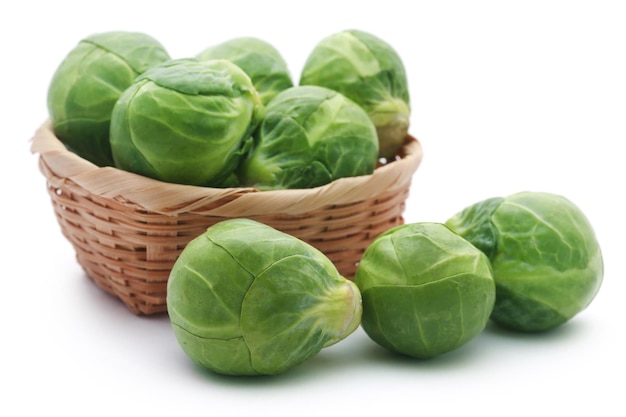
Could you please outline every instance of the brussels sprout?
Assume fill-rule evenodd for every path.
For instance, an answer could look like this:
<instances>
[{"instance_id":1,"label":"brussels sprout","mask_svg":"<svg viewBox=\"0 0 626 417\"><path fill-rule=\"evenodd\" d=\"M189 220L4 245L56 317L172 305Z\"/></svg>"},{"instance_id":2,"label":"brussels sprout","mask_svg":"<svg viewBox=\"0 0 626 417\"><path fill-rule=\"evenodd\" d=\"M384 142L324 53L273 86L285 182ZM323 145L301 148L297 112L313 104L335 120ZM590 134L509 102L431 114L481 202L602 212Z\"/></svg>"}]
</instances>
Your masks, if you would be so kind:
<instances>
[{"instance_id":1,"label":"brussels sprout","mask_svg":"<svg viewBox=\"0 0 626 417\"><path fill-rule=\"evenodd\" d=\"M167 308L174 333L183 351L196 363L217 373L235 375L270 375L284 372L316 355L323 348L341 341L358 327L361 316L361 297L356 285L340 275L329 259L312 246L294 237L249 219L229 219L216 224L188 244L172 268L167 287Z\"/></svg>"},{"instance_id":2,"label":"brussels sprout","mask_svg":"<svg viewBox=\"0 0 626 417\"><path fill-rule=\"evenodd\" d=\"M363 109L336 91L316 86L299 86L282 91L267 105L265 116L254 135L254 145L247 157L240 166L238 174L242 184L263 189L309 188L327 184L338 178L372 174L377 162L378 146L375 128Z\"/></svg>"},{"instance_id":3,"label":"brussels sprout","mask_svg":"<svg viewBox=\"0 0 626 417\"><path fill-rule=\"evenodd\" d=\"M591 225L579 208L562 196L538 192L523 192L503 198L491 198L469 206L448 220L446 224L489 256L492 264L496 286L496 300L492 318L497 323L506 328L522 331L541 331L556 327L567 321L584 309L592 300L599 290L603 277L603 262L601 250Z\"/></svg>"},{"instance_id":4,"label":"brussels sprout","mask_svg":"<svg viewBox=\"0 0 626 417\"><path fill-rule=\"evenodd\" d=\"M293 81L285 61L277 49L265 41L252 37L241 37L232 39L205 49L197 56L199 60L222 59L227 59L236 64L249 75L264 104L268 103L277 93L293 86Z\"/></svg>"},{"instance_id":5,"label":"brussels sprout","mask_svg":"<svg viewBox=\"0 0 626 417\"><path fill-rule=\"evenodd\" d=\"M251 133L262 118L263 106L250 78L236 65L226 60L199 61L194 59L176 59L153 67L138 77L131 87L124 92L113 109L111 124L111 146L115 164L119 168L164 181L175 183L218 187L235 185L234 171L251 140Z\"/></svg>"},{"instance_id":6,"label":"brussels sprout","mask_svg":"<svg viewBox=\"0 0 626 417\"><path fill-rule=\"evenodd\" d=\"M494 304L495 286L488 258L467 241L439 223L414 223L395 227L377 237L364 253L357 269L355 281L362 295L362 328L372 340L391 351L418 358L430 358L457 349L474 338L485 328Z\"/></svg>"},{"instance_id":7,"label":"brussels sprout","mask_svg":"<svg viewBox=\"0 0 626 417\"><path fill-rule=\"evenodd\" d=\"M54 74L49 86L47 100L48 110L54 132L59 139L66 147L80 156L100 166L113 165L113 161L109 142L109 133L111 114L114 105L124 90L130 86L136 77L150 67L171 59L163 46L153 38L143 33L117 31L94 34L80 41L77 45L63 60Z\"/></svg>"},{"instance_id":8,"label":"brussels sprout","mask_svg":"<svg viewBox=\"0 0 626 417\"><path fill-rule=\"evenodd\" d=\"M300 85L319 85L338 91L364 108L377 128L380 145L380 157L392 158L405 143L410 121L410 104L407 78L403 62L395 50L386 42L371 34L357 30L346 30L329 36L320 41L309 55L301 74Z\"/></svg>"}]
</instances>

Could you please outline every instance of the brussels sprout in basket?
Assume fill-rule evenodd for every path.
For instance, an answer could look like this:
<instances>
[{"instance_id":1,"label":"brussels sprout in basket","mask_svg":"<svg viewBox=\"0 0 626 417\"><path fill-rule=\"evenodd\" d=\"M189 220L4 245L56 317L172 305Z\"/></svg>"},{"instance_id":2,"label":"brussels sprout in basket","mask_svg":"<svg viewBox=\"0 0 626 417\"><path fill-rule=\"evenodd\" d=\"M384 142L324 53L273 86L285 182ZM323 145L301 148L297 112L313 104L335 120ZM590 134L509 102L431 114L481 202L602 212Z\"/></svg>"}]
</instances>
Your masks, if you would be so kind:
<instances>
[{"instance_id":1,"label":"brussels sprout in basket","mask_svg":"<svg viewBox=\"0 0 626 417\"><path fill-rule=\"evenodd\" d=\"M365 252L358 267L354 281L361 292L363 306L362 327L372 340L391 351L418 358L430 358L456 349L473 339L485 328L494 304L495 286L488 258L467 241L454 233L444 225L436 223L416 223L399 226L378 236Z\"/></svg>"},{"instance_id":2,"label":"brussels sprout in basket","mask_svg":"<svg viewBox=\"0 0 626 417\"><path fill-rule=\"evenodd\" d=\"M314 356L323 348L344 339L358 327L361 316L361 297L356 285L339 274L331 261L315 248L296 238L258 222L246 219L229 219L216 224L188 244L172 268L167 289L167 307L172 326L180 346L193 361L217 373L236 375L268 375L282 373Z\"/></svg>"},{"instance_id":3,"label":"brussels sprout in basket","mask_svg":"<svg viewBox=\"0 0 626 417\"><path fill-rule=\"evenodd\" d=\"M177 59L153 67L138 77L131 87L124 92L114 107L111 122L111 147L116 167L167 182L205 186L221 187L236 185L234 171L251 140L251 133L262 118L263 108L260 98L248 75L232 62L225 60L200 61L193 59Z\"/></svg>"},{"instance_id":4,"label":"brussels sprout in basket","mask_svg":"<svg viewBox=\"0 0 626 417\"><path fill-rule=\"evenodd\" d=\"M410 110L408 83L404 65L398 53L385 41L367 32L356 30L346 30L329 36L321 40L310 54L304 66L300 80L300 85L318 85L338 91L364 108L377 128L380 145L380 157L392 158L405 142L409 126Z\"/></svg>"},{"instance_id":5,"label":"brussels sprout in basket","mask_svg":"<svg viewBox=\"0 0 626 417\"><path fill-rule=\"evenodd\" d=\"M449 219L446 224L489 256L492 263L496 285L496 299L492 319L504 327L521 331L543 331L559 326L586 308L599 290L603 277L603 262L601 250L591 225L580 209L567 199L555 194L536 192L524 192L501 198L491 198L471 205Z\"/></svg>"},{"instance_id":6,"label":"brussels sprout in basket","mask_svg":"<svg viewBox=\"0 0 626 417\"><path fill-rule=\"evenodd\" d=\"M253 147L238 169L238 173L241 184L262 189L280 189L311 188L327 184L339 178L372 174L378 160L378 143L375 127L362 108L338 92L323 87L313 86L298 86L282 91L267 105L265 115L255 134Z\"/></svg>"},{"instance_id":7,"label":"brussels sprout in basket","mask_svg":"<svg viewBox=\"0 0 626 417\"><path fill-rule=\"evenodd\" d=\"M136 77L151 67L171 59L161 43L150 36L142 33L114 31L94 34L82 40L68 53L55 72L49 86L47 100L48 110L55 135L71 150L83 158L99 166L114 165L109 142L109 133L111 114L114 105L123 92L131 85Z\"/></svg>"},{"instance_id":8,"label":"brussels sprout in basket","mask_svg":"<svg viewBox=\"0 0 626 417\"><path fill-rule=\"evenodd\" d=\"M237 65L249 75L264 104L266 104L280 92L293 86L293 81L289 72L287 64L277 49L264 40L252 37L242 37L231 39L207 48L197 55L199 60L227 59Z\"/></svg>"}]
</instances>

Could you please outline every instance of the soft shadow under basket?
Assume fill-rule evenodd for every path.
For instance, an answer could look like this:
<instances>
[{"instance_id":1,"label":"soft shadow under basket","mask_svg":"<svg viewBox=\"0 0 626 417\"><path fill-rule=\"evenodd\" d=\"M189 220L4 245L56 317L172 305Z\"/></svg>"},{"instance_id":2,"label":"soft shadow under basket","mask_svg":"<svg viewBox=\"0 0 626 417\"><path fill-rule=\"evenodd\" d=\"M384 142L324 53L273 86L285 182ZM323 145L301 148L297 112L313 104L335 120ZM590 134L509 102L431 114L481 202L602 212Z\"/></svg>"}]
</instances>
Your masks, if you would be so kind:
<instances>
[{"instance_id":1,"label":"soft shadow under basket","mask_svg":"<svg viewBox=\"0 0 626 417\"><path fill-rule=\"evenodd\" d=\"M136 315L166 312L166 288L171 267L187 243L212 225L225 219L245 217L259 221L306 241L321 250L336 266L343 276L352 280L362 254L377 235L404 222L403 215L412 177L422 160L422 149L418 140L409 135L403 148L394 160L378 167L372 175L339 179L327 185L311 189L264 191L247 188L233 188L219 189L166 183L110 167L99 167L68 151L52 132L50 122L45 122L36 132L32 140L31 151L39 155L39 168L47 180L47 187L56 217L63 233L75 249L77 260L87 274L100 288L117 297Z\"/></svg>"}]
</instances>

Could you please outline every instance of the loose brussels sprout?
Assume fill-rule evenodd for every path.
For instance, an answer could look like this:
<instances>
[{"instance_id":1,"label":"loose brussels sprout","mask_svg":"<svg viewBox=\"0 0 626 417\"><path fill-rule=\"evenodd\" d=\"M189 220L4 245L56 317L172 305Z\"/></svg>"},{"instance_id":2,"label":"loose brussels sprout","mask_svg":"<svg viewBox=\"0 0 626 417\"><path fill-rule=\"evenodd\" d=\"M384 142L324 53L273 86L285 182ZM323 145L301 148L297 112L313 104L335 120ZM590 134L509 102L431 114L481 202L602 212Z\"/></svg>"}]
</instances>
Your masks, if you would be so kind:
<instances>
[{"instance_id":1,"label":"loose brussels sprout","mask_svg":"<svg viewBox=\"0 0 626 417\"><path fill-rule=\"evenodd\" d=\"M410 120L410 104L407 78L403 62L395 50L387 43L374 35L358 30L347 30L327 36L317 44L306 61L301 75L300 85L319 85L338 91L363 107L367 112L377 128L380 145L380 157L391 158L400 150L406 139Z\"/></svg>"},{"instance_id":2,"label":"loose brussels sprout","mask_svg":"<svg viewBox=\"0 0 626 417\"><path fill-rule=\"evenodd\" d=\"M293 86L293 81L285 61L277 49L265 41L254 37L242 37L232 39L205 49L197 56L199 60L222 59L227 59L236 64L249 75L265 106L277 93Z\"/></svg>"},{"instance_id":3,"label":"loose brussels sprout","mask_svg":"<svg viewBox=\"0 0 626 417\"><path fill-rule=\"evenodd\" d=\"M469 206L448 220L446 224L489 256L493 267L496 286L496 300L492 320L504 327L521 331L541 331L556 327L567 321L584 309L592 300L599 290L603 277L603 261L600 248L591 225L580 209L564 197L548 193L532 192L523 192L503 198L491 198Z\"/></svg>"},{"instance_id":4,"label":"loose brussels sprout","mask_svg":"<svg viewBox=\"0 0 626 417\"><path fill-rule=\"evenodd\" d=\"M111 124L111 146L115 164L119 168L164 181L175 183L219 187L235 185L234 171L251 140L251 133L262 118L263 106L250 78L236 65L226 60L199 61L194 59L176 59L153 67L138 77L131 87L124 92L113 109Z\"/></svg>"},{"instance_id":5,"label":"loose brussels sprout","mask_svg":"<svg viewBox=\"0 0 626 417\"><path fill-rule=\"evenodd\" d=\"M391 351L418 358L430 358L456 349L470 341L484 329L494 304L495 286L488 258L471 244L440 223L415 223L398 226L378 236L365 252L358 266L354 280L362 294L362 327L372 340Z\"/></svg>"},{"instance_id":6,"label":"loose brussels sprout","mask_svg":"<svg viewBox=\"0 0 626 417\"><path fill-rule=\"evenodd\" d=\"M55 72L49 86L47 100L48 110L54 132L59 139L66 147L80 156L100 166L113 165L113 161L109 142L109 133L111 114L114 105L124 90L130 86L136 77L150 67L169 60L169 55L162 45L152 37L142 33L117 31L94 34L80 41L74 49L69 52Z\"/></svg>"},{"instance_id":7,"label":"loose brussels sprout","mask_svg":"<svg viewBox=\"0 0 626 417\"><path fill-rule=\"evenodd\" d=\"M344 339L358 327L361 315L361 300L359 291L354 283L342 277L328 258L308 244L294 237L249 219L229 219L216 224L188 244L174 265L167 285L167 306L174 333L182 349L194 362L217 373L235 375L268 375L282 373L314 356L323 348Z\"/></svg>"},{"instance_id":8,"label":"loose brussels sprout","mask_svg":"<svg viewBox=\"0 0 626 417\"><path fill-rule=\"evenodd\" d=\"M238 172L242 184L263 189L309 188L327 184L338 178L372 174L377 162L378 146L375 128L363 109L336 91L316 86L299 86L282 91L267 105L265 117L254 135L254 144L248 156L242 163Z\"/></svg>"}]
</instances>

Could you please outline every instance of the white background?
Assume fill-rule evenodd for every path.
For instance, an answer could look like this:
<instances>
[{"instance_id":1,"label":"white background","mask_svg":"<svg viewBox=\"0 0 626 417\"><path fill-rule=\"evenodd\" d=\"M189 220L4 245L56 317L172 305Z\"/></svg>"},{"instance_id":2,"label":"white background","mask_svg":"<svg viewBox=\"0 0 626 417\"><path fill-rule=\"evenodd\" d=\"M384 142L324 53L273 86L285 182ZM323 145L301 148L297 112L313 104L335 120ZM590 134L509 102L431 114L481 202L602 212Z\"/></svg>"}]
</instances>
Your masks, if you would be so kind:
<instances>
[{"instance_id":1,"label":"white background","mask_svg":"<svg viewBox=\"0 0 626 417\"><path fill-rule=\"evenodd\" d=\"M294 416L356 413L444 416L470 412L483 415L624 415L624 328L625 258L624 153L626 102L626 15L619 1L348 1L185 1L31 2L3 2L0 11L2 169L2 331L0 377L3 383L0 415L137 415ZM392 356L369 340L361 330L297 368L275 378L223 378L193 366L177 345L166 317L135 317L121 303L94 287L74 260L74 253L57 225L29 139L46 117L46 88L57 65L82 37L104 30L142 31L159 39L174 58L191 56L208 46L236 36L258 36L280 49L296 81L308 53L321 38L349 27L374 33L394 46L403 58L409 77L412 106L411 131L424 145L424 161L415 175L405 217L407 222L444 221L463 207L482 199L526 190L551 192L567 196L588 215L603 249L606 269L602 289L589 307L564 326L544 334L515 334L491 326L464 347L432 360L422 361Z\"/></svg>"}]
</instances>

